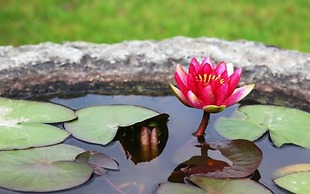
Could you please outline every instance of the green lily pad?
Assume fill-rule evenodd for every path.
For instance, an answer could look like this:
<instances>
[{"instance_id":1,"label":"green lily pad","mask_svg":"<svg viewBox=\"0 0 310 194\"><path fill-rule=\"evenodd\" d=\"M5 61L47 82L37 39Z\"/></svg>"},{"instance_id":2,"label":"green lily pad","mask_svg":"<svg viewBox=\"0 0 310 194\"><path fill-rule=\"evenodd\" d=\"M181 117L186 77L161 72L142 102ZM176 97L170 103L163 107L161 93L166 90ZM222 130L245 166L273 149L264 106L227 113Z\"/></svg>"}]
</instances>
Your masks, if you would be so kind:
<instances>
[{"instance_id":1,"label":"green lily pad","mask_svg":"<svg viewBox=\"0 0 310 194\"><path fill-rule=\"evenodd\" d=\"M301 164L296 164L285 166L279 169L275 172L275 176L277 176L278 177L287 175L293 173L305 171L310 171L310 163L299 163Z\"/></svg>"},{"instance_id":2,"label":"green lily pad","mask_svg":"<svg viewBox=\"0 0 310 194\"><path fill-rule=\"evenodd\" d=\"M220 179L205 177L197 176L193 176L188 178L189 180L204 190L208 193L225 194L238 194L242 193L261 194L271 194L272 192L262 185L256 182L249 179Z\"/></svg>"},{"instance_id":3,"label":"green lily pad","mask_svg":"<svg viewBox=\"0 0 310 194\"><path fill-rule=\"evenodd\" d=\"M159 114L159 113L149 109L137 106L127 105L104 105L102 106L95 106L81 109L76 112L78 119L71 122L65 123L65 129L71 133L75 137L79 139L87 142L105 145L113 140L114 136L115 137L119 127L124 127L129 126L155 116Z\"/></svg>"},{"instance_id":4,"label":"green lily pad","mask_svg":"<svg viewBox=\"0 0 310 194\"><path fill-rule=\"evenodd\" d=\"M4 98L0 98L0 132L1 136L0 141L0 150L23 149L31 147L36 147L50 145L58 143L67 138L70 134L67 132L56 127L41 123L56 123L71 120L76 118L74 111L62 106L50 103L21 100L15 100Z\"/></svg>"},{"instance_id":5,"label":"green lily pad","mask_svg":"<svg viewBox=\"0 0 310 194\"><path fill-rule=\"evenodd\" d=\"M274 182L281 187L293 193L302 194L309 194L310 192L310 171L304 171L306 172L302 172L292 173L282 177L275 179Z\"/></svg>"},{"instance_id":6,"label":"green lily pad","mask_svg":"<svg viewBox=\"0 0 310 194\"><path fill-rule=\"evenodd\" d=\"M25 150L4 151L0 151L0 187L13 190L20 191L45 192L62 190L74 187L84 183L89 179L93 172L92 168L88 165L74 161L77 155L83 152L85 150L71 145L60 144L54 146L39 148L33 148Z\"/></svg>"},{"instance_id":7,"label":"green lily pad","mask_svg":"<svg viewBox=\"0 0 310 194\"><path fill-rule=\"evenodd\" d=\"M208 193L221 194L238 194L242 193L261 194L272 194L272 192L268 189L262 185L256 182L249 179L220 179L207 177L197 176L192 176L188 178L188 180L198 186L186 184L178 183L166 183L160 184L155 194L176 194L174 193L183 194L204 194Z\"/></svg>"},{"instance_id":8,"label":"green lily pad","mask_svg":"<svg viewBox=\"0 0 310 194\"><path fill-rule=\"evenodd\" d=\"M160 184L156 192L156 194L206 194L206 192L198 187L186 184L178 183L163 183L161 184Z\"/></svg>"},{"instance_id":9,"label":"green lily pad","mask_svg":"<svg viewBox=\"0 0 310 194\"><path fill-rule=\"evenodd\" d=\"M261 137L264 133L268 131L273 142L275 146L280 147L284 144L290 143L298 145L306 148L310 148L310 113L302 111L297 109L277 106L267 105L252 105L250 106L244 106L240 107L238 111L233 114L232 118L220 118L216 121L215 126L218 133L225 137L229 139L247 139L252 141L257 139Z\"/></svg>"}]
</instances>

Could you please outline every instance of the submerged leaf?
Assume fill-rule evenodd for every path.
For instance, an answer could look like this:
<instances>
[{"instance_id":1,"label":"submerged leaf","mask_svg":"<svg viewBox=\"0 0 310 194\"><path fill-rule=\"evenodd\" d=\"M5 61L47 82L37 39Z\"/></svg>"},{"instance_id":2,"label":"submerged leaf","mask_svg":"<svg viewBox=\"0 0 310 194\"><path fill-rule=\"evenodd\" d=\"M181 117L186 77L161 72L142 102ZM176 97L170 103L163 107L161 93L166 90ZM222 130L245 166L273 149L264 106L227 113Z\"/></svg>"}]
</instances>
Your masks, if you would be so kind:
<instances>
[{"instance_id":1,"label":"submerged leaf","mask_svg":"<svg viewBox=\"0 0 310 194\"><path fill-rule=\"evenodd\" d=\"M0 132L1 136L0 141L0 150L22 149L32 147L36 147L49 145L59 143L68 137L69 133L56 127L50 125L42 124L40 123L56 123L71 120L76 118L75 112L65 107L51 103L20 100L15 100L4 98L0 98Z\"/></svg>"},{"instance_id":2,"label":"submerged leaf","mask_svg":"<svg viewBox=\"0 0 310 194\"><path fill-rule=\"evenodd\" d=\"M126 127L158 115L159 113L149 109L138 106L128 105L105 105L101 106L95 106L81 109L75 112L77 113L79 119L65 124L65 129L71 133L75 137L84 141L98 144L105 145L113 140L117 132L119 127Z\"/></svg>"},{"instance_id":3,"label":"submerged leaf","mask_svg":"<svg viewBox=\"0 0 310 194\"><path fill-rule=\"evenodd\" d=\"M302 172L292 173L282 177L275 179L274 182L281 187L293 193L302 194L309 194L310 192L310 171L304 171L306 172Z\"/></svg>"},{"instance_id":4,"label":"submerged leaf","mask_svg":"<svg viewBox=\"0 0 310 194\"><path fill-rule=\"evenodd\" d=\"M255 172L259 165L262 159L262 153L260 149L252 142L247 140L231 140L233 141L217 142L210 142L202 144L197 146L201 149L201 156L194 156L188 160L180 164L174 171L170 176L168 180L174 182L183 182L184 177L192 175L197 174L209 177L222 178L241 178L246 177L250 175ZM218 152L214 152L214 150L220 151L221 155L218 155Z\"/></svg>"},{"instance_id":5,"label":"submerged leaf","mask_svg":"<svg viewBox=\"0 0 310 194\"><path fill-rule=\"evenodd\" d=\"M5 151L0 151L0 175L0 187L18 191L26 191L41 192L56 191L74 187L84 183L89 179L93 172L91 167L82 163L78 163L74 161L77 155L84 151L82 149L74 146L63 144L53 146L40 148L33 148L25 150Z\"/></svg>"},{"instance_id":6,"label":"submerged leaf","mask_svg":"<svg viewBox=\"0 0 310 194\"><path fill-rule=\"evenodd\" d=\"M267 105L253 105L249 106L244 106L240 107L238 111L230 118L220 118L216 121L215 126L218 133L227 138L232 139L237 139L241 138L251 140L255 140L262 136L266 131L269 131L270 136L273 142L277 147L281 147L283 144L290 143L298 145L306 148L310 148L310 113L305 112L297 109L291 108Z\"/></svg>"}]
</instances>

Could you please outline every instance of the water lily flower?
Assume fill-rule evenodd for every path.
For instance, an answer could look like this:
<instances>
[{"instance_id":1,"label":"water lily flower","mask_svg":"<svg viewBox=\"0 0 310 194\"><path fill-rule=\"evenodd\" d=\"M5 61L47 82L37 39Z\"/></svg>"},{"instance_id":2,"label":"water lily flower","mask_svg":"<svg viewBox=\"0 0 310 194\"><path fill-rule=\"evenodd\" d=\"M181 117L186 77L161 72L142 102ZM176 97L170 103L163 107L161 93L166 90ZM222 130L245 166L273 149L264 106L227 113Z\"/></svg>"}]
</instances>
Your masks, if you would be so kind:
<instances>
[{"instance_id":1,"label":"water lily flower","mask_svg":"<svg viewBox=\"0 0 310 194\"><path fill-rule=\"evenodd\" d=\"M206 57L200 65L195 57L192 59L190 64L188 73L186 73L182 66L178 64L174 75L178 88L171 84L170 86L174 93L181 102L187 106L195 108L202 109L207 112L212 113L216 113L222 111L226 108L236 103L242 99L246 96L251 92L255 85L253 84L247 85L236 89L239 82L241 75L243 69L239 68L234 71L233 65L230 63L220 62L216 67L213 63L209 57Z\"/></svg>"},{"instance_id":2,"label":"water lily flower","mask_svg":"<svg viewBox=\"0 0 310 194\"><path fill-rule=\"evenodd\" d=\"M204 110L204 116L199 128L205 128L195 135L200 137L202 131L204 131L209 119L210 113L217 113L222 111L226 108L233 105L238 102L250 93L254 89L255 83L238 88L236 88L239 82L242 71L241 67L234 70L233 64L222 62L215 66L210 57L206 57L200 64L196 58L192 58L189 68L188 73L186 73L182 66L178 63L174 77L178 87L178 88L171 84L170 87L178 99L187 106Z\"/></svg>"}]
</instances>

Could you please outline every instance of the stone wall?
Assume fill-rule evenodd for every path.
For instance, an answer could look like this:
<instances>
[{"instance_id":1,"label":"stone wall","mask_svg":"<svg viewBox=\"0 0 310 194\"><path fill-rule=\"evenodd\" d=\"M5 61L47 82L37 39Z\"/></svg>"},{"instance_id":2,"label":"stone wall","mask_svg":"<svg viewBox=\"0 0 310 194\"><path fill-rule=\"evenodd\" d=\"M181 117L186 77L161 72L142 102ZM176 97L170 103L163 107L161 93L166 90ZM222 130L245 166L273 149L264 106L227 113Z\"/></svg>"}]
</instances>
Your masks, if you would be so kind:
<instances>
[{"instance_id":1,"label":"stone wall","mask_svg":"<svg viewBox=\"0 0 310 194\"><path fill-rule=\"evenodd\" d=\"M229 41L213 38L197 38L175 37L160 41L127 41L115 44L95 44L83 42L66 42L62 44L56 44L48 42L35 45L28 45L17 47L0 47L0 96L20 98L26 98L36 95L67 93L93 92L104 94L134 94L157 95L167 95L171 94L167 83L174 83L173 74L176 64L181 63L184 67L188 66L191 58L196 56L200 61L207 56L211 56L214 61L218 62L222 60L243 68L242 84L256 83L256 93L259 97L266 96L273 102L277 101L272 97L278 96L292 99L286 104L303 102L310 103L310 54L280 49L276 47L248 41Z\"/></svg>"}]
</instances>

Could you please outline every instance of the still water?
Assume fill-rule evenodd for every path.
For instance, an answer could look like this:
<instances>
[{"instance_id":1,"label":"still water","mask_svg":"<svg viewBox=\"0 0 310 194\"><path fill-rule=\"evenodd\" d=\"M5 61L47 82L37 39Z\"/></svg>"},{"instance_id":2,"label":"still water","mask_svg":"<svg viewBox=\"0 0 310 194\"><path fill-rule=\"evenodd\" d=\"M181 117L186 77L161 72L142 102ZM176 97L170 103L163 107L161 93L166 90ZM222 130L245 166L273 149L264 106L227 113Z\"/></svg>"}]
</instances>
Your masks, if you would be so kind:
<instances>
[{"instance_id":1,"label":"still water","mask_svg":"<svg viewBox=\"0 0 310 194\"><path fill-rule=\"evenodd\" d=\"M82 148L86 150L101 152L115 159L119 163L120 171L108 171L108 175L104 177L94 175L89 181L82 185L72 189L52 193L58 194L62 193L66 194L115 194L143 194L154 193L158 184L166 182L169 176L179 164L175 160L175 153L181 151L186 150L184 145L198 142L191 134L196 131L202 116L202 111L195 109L186 107L182 104L173 96L158 97L142 96L107 96L101 95L89 94L81 97L66 98L58 97L48 99L49 101L69 107L75 110L86 107L98 105L117 104L127 104L143 106L154 110L161 113L165 113L169 114L169 120L167 124L169 133L169 137L165 146L161 154L153 160L136 164L127 156L119 141L114 141L105 146L86 143L70 137L63 143L74 145ZM263 159L258 169L260 177L259 182L269 188L275 193L288 193L275 185L272 180L276 170L287 165L310 162L310 150L305 149L294 145L286 145L279 148L274 147L271 143L268 136L264 135L262 138L255 142L263 153ZM224 116L229 117L233 111L237 109L239 105L235 105L217 114L212 114L208 128L207 127L206 141L215 140L226 140L216 133L213 125L217 118ZM0 194L17 194L18 192L0 189ZM199 153L199 150L192 150L188 155L189 157Z\"/></svg>"}]
</instances>

